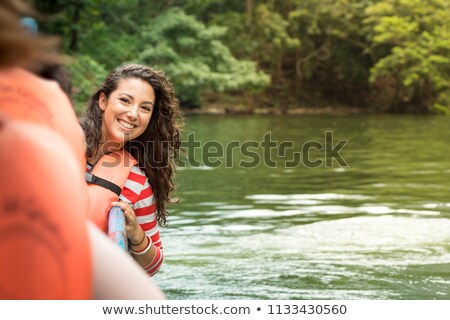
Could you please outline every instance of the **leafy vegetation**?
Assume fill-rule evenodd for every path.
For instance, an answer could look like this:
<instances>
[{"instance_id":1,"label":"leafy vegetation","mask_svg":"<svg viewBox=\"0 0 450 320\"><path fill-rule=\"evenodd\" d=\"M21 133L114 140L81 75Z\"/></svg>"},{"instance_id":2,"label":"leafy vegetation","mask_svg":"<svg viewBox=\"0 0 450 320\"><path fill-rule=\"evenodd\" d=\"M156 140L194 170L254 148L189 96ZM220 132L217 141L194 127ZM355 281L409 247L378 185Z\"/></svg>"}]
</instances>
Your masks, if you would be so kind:
<instances>
[{"instance_id":1,"label":"leafy vegetation","mask_svg":"<svg viewBox=\"0 0 450 320\"><path fill-rule=\"evenodd\" d=\"M78 104L84 103L90 90L97 85L109 70L126 61L145 63L164 70L173 81L183 108L195 108L207 105L209 97L214 96L216 101L229 101L230 96L237 98L248 108L267 107L284 109L300 107L347 106L393 112L430 113L450 113L450 0L283 0L183 0L160 1L154 0L74 0L62 1L34 0L35 5L45 18L40 23L41 31L62 36L64 52L73 57L74 62L68 66L73 76Z\"/></svg>"},{"instance_id":2,"label":"leafy vegetation","mask_svg":"<svg viewBox=\"0 0 450 320\"><path fill-rule=\"evenodd\" d=\"M257 91L262 89L270 83L270 77L261 71L257 71L255 62L247 60L238 60L231 53L228 47L220 41L225 32L225 28L214 25L207 27L193 16L188 15L180 9L170 9L153 20L142 29L141 38L145 44L143 51L138 56L138 62L148 64L164 70L172 78L180 98L187 106L199 107L201 100L201 92L211 89L217 92L230 91Z\"/></svg>"}]
</instances>

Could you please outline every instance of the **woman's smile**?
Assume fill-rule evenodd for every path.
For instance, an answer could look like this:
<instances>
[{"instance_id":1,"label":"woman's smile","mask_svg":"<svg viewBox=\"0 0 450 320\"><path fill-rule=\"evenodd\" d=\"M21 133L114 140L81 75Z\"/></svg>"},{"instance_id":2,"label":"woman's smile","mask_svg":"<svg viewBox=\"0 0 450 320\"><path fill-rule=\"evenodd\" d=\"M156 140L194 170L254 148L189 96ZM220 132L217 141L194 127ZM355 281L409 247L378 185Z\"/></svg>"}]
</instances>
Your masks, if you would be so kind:
<instances>
[{"instance_id":1,"label":"woman's smile","mask_svg":"<svg viewBox=\"0 0 450 320\"><path fill-rule=\"evenodd\" d=\"M118 123L127 130L131 130L135 128L137 126L133 124L132 124L121 119L118 119Z\"/></svg>"}]
</instances>

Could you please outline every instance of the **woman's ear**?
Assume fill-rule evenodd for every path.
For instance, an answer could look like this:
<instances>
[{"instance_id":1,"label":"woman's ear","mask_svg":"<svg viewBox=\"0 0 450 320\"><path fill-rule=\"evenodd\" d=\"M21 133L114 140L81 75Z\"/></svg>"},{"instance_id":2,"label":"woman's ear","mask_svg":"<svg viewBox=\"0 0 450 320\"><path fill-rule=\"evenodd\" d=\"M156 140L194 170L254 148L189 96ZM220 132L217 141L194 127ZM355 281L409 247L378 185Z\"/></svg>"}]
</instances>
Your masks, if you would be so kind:
<instances>
[{"instance_id":1,"label":"woman's ear","mask_svg":"<svg viewBox=\"0 0 450 320\"><path fill-rule=\"evenodd\" d=\"M105 111L106 107L107 101L105 94L102 92L101 91L99 98L99 106L102 111Z\"/></svg>"}]
</instances>

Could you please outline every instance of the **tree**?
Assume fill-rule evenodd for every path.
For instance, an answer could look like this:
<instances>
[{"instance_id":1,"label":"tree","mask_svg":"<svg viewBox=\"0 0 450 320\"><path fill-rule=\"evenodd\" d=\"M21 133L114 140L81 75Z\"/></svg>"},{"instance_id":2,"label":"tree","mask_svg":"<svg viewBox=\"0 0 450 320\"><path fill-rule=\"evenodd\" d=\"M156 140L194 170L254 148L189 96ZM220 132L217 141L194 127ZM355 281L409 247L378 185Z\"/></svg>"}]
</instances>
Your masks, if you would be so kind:
<instances>
[{"instance_id":1,"label":"tree","mask_svg":"<svg viewBox=\"0 0 450 320\"><path fill-rule=\"evenodd\" d=\"M80 114L84 109L88 101L90 95L99 84L102 83L107 74L107 72L103 65L100 64L89 56L87 55L80 55L73 57L73 61L67 65L67 67L71 75L73 84L73 97L75 97L75 101L74 106L77 113Z\"/></svg>"},{"instance_id":2,"label":"tree","mask_svg":"<svg viewBox=\"0 0 450 320\"><path fill-rule=\"evenodd\" d=\"M269 84L270 80L268 75L256 69L256 63L246 60L238 60L233 56L228 48L220 40L226 31L225 28L213 25L208 27L180 9L171 9L151 21L142 31L142 38L145 44L144 51L138 56L138 62L145 63L164 70L173 80L178 95L184 106L197 107L201 104L201 93L210 88L217 92L232 91L236 92L248 90L255 93Z\"/></svg>"},{"instance_id":3,"label":"tree","mask_svg":"<svg viewBox=\"0 0 450 320\"><path fill-rule=\"evenodd\" d=\"M398 112L410 110L421 112L436 111L450 113L450 24L450 2L446 0L431 0L427 1L415 0L383 0L367 8L365 22L370 28L369 36L372 42L371 50L373 55L377 57L377 61L371 71L371 82L380 87L382 92L388 97L388 105L391 110Z\"/></svg>"}]
</instances>

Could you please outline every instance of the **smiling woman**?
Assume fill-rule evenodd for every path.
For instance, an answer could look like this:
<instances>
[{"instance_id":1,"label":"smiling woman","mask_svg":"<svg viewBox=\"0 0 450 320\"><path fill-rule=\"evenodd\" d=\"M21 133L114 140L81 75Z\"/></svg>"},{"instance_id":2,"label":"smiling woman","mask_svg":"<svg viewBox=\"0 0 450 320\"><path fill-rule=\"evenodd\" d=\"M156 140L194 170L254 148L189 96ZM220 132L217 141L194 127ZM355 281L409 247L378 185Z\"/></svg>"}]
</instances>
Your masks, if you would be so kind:
<instances>
[{"instance_id":1,"label":"smiling woman","mask_svg":"<svg viewBox=\"0 0 450 320\"><path fill-rule=\"evenodd\" d=\"M123 149L123 144L140 136L148 126L152 115L152 106L154 105L155 97L154 91L151 85L144 81L138 78L131 78L127 79L121 79L118 84L117 89L108 97L102 92L99 98L99 106L103 113L102 131L106 136L106 140L110 142L118 142ZM109 150L103 150L105 154ZM101 156L98 153L97 157Z\"/></svg>"},{"instance_id":2,"label":"smiling woman","mask_svg":"<svg viewBox=\"0 0 450 320\"><path fill-rule=\"evenodd\" d=\"M134 64L125 64L111 72L100 87L91 97L86 110L80 121L86 135L87 147L86 155L88 162L87 167L88 187L90 194L90 218L106 233L108 212L112 206L119 206L124 212L126 223L126 233L130 247L130 253L149 275L155 274L159 269L163 260L163 248L158 229L158 223L165 226L167 215L165 204L174 202L170 195L175 187L172 180L175 172L174 158L178 155L180 143L180 114L178 101L175 97L172 85L163 73L146 66Z\"/></svg>"}]
</instances>

